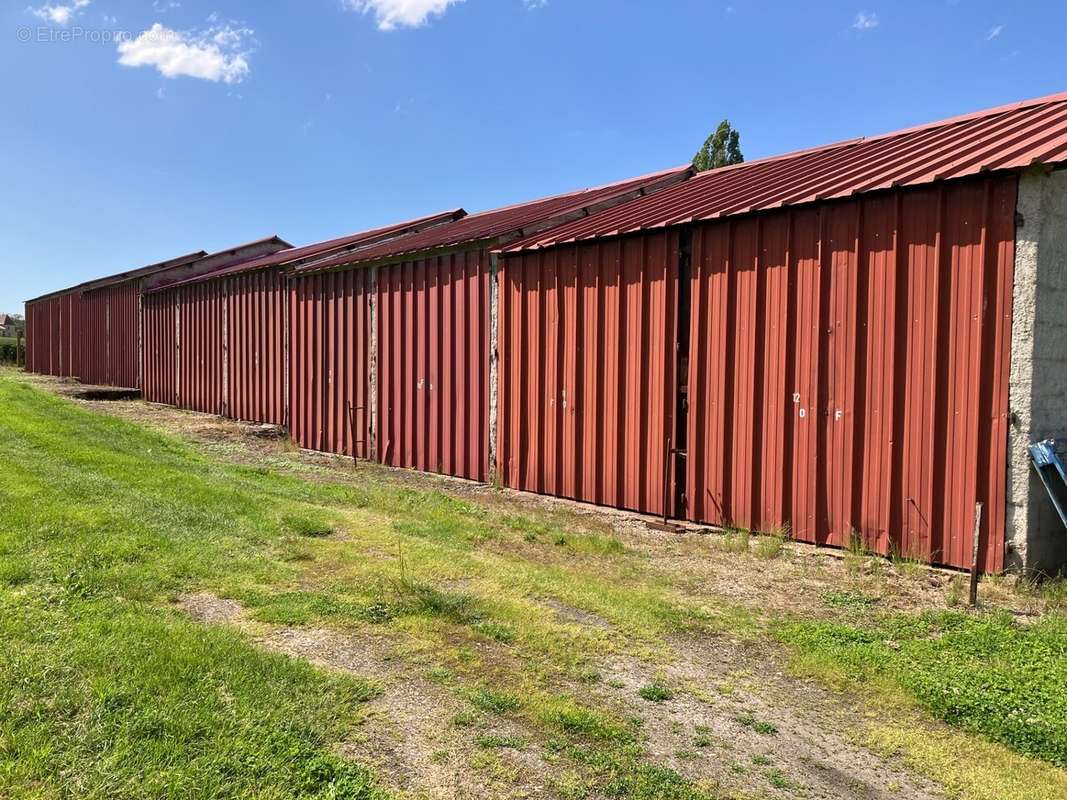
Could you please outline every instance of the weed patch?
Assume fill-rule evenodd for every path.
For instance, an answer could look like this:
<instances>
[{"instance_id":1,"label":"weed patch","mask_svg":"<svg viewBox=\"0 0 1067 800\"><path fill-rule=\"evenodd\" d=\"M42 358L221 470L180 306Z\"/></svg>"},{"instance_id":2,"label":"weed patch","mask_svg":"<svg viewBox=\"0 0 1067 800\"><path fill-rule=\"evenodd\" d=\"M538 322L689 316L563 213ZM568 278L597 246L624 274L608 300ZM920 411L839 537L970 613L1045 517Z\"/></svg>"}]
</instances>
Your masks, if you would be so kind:
<instances>
[{"instance_id":1,"label":"weed patch","mask_svg":"<svg viewBox=\"0 0 1067 800\"><path fill-rule=\"evenodd\" d=\"M758 733L765 735L775 735L778 731L777 727L771 723L757 718L753 715L749 713L739 715L735 718L738 723L753 730Z\"/></svg>"},{"instance_id":2,"label":"weed patch","mask_svg":"<svg viewBox=\"0 0 1067 800\"><path fill-rule=\"evenodd\" d=\"M499 692L487 689L480 689L471 694L470 701L473 706L481 710L497 714L503 714L518 710L522 705L520 700L512 694L504 692Z\"/></svg>"},{"instance_id":3,"label":"weed patch","mask_svg":"<svg viewBox=\"0 0 1067 800\"><path fill-rule=\"evenodd\" d=\"M642 687L639 691L639 696L647 701L659 703L672 699L674 695L671 689L657 682L652 682Z\"/></svg>"}]
</instances>

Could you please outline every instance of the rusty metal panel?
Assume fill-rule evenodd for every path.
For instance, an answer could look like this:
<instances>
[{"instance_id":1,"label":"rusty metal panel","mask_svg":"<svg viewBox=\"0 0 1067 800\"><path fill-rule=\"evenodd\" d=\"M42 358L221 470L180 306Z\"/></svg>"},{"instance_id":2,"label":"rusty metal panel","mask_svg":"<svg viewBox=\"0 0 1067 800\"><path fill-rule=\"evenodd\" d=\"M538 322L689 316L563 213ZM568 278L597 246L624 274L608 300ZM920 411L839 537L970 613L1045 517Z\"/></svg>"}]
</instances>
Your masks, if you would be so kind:
<instances>
[{"instance_id":1,"label":"rusty metal panel","mask_svg":"<svg viewBox=\"0 0 1067 800\"><path fill-rule=\"evenodd\" d=\"M489 334L489 254L484 250L468 250L415 261L404 261L379 268L377 285L378 399L378 434L379 460L385 464L483 481L488 480Z\"/></svg>"},{"instance_id":2,"label":"rusty metal panel","mask_svg":"<svg viewBox=\"0 0 1067 800\"><path fill-rule=\"evenodd\" d=\"M676 383L674 354L679 245L676 231L637 238L610 240L506 259L500 277L500 444L498 461L503 483L509 487L657 514L663 513L667 437L673 426Z\"/></svg>"},{"instance_id":3,"label":"rusty metal panel","mask_svg":"<svg viewBox=\"0 0 1067 800\"><path fill-rule=\"evenodd\" d=\"M289 294L289 341L290 363L289 395L291 436L301 447L363 458L370 458L369 435L369 366L371 277L366 270L349 270L342 272L296 277L291 280Z\"/></svg>"},{"instance_id":4,"label":"rusty metal panel","mask_svg":"<svg viewBox=\"0 0 1067 800\"><path fill-rule=\"evenodd\" d=\"M296 271L311 271L382 260L398 261L405 256L411 261L431 251L447 248L471 247L504 237L520 236L576 218L585 217L599 209L610 207L633 197L654 193L685 180L692 175L692 166L686 165L593 188L585 189L463 216L454 221L404 235L394 236L385 241L364 247L355 252L329 258L324 261L301 267Z\"/></svg>"}]
</instances>

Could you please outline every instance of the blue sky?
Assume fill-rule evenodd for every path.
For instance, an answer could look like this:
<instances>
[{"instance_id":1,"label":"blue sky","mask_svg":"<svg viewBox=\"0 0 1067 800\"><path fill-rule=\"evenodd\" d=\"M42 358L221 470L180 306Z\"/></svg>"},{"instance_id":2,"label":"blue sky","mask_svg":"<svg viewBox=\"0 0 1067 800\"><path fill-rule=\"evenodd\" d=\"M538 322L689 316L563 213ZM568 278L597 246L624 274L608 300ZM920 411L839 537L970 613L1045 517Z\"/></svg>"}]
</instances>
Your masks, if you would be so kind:
<instances>
[{"instance_id":1,"label":"blue sky","mask_svg":"<svg viewBox=\"0 0 1067 800\"><path fill-rule=\"evenodd\" d=\"M67 285L200 249L218 249L273 233L300 244L456 206L472 211L686 163L718 120L727 116L741 131L744 154L750 158L896 128L1067 89L1067 60L1062 56L1066 3L974 1L784 3L609 0L143 0L7 0L0 22L0 311L21 310L21 300Z\"/></svg>"}]
</instances>

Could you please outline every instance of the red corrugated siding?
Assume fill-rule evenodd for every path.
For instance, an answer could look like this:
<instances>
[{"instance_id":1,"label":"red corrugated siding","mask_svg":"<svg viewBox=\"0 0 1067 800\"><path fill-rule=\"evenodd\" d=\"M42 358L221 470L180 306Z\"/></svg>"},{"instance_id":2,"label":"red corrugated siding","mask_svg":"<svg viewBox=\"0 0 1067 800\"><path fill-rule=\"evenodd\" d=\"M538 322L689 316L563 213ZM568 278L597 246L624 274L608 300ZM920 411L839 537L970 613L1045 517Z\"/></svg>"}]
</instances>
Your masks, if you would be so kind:
<instances>
[{"instance_id":1,"label":"red corrugated siding","mask_svg":"<svg viewBox=\"0 0 1067 800\"><path fill-rule=\"evenodd\" d=\"M172 405L177 405L175 357L177 352L175 341L177 332L175 318L177 305L171 292L146 294L143 299L144 329L144 398L151 402Z\"/></svg>"},{"instance_id":2,"label":"red corrugated siding","mask_svg":"<svg viewBox=\"0 0 1067 800\"><path fill-rule=\"evenodd\" d=\"M229 355L229 366L226 414L237 419L280 425L286 424L286 320L287 288L285 276L277 270L266 270L239 275L208 284L214 292L224 292L228 306L226 330ZM220 329L217 341L223 342Z\"/></svg>"},{"instance_id":3,"label":"red corrugated siding","mask_svg":"<svg viewBox=\"0 0 1067 800\"><path fill-rule=\"evenodd\" d=\"M108 384L131 387L140 387L139 353L141 332L140 327L140 287L138 283L123 283L109 288Z\"/></svg>"},{"instance_id":4,"label":"red corrugated siding","mask_svg":"<svg viewBox=\"0 0 1067 800\"><path fill-rule=\"evenodd\" d=\"M285 278L276 271L263 271L211 281L187 284L145 295L145 397L149 400L198 411L262 423L285 425Z\"/></svg>"},{"instance_id":5,"label":"red corrugated siding","mask_svg":"<svg viewBox=\"0 0 1067 800\"><path fill-rule=\"evenodd\" d=\"M485 481L488 477L488 254L484 251L468 251L412 262L397 263L377 269L377 291L371 287L371 271L358 269L293 278L290 317L292 434L302 447L351 455L352 446L347 415L351 404L363 444L357 448L359 456L375 458L390 466L411 468ZM377 453L370 453L366 443L370 418L369 386L370 298L377 303Z\"/></svg>"},{"instance_id":6,"label":"red corrugated siding","mask_svg":"<svg viewBox=\"0 0 1067 800\"><path fill-rule=\"evenodd\" d=\"M485 250L471 250L415 261L407 261L382 267L378 271L378 452L381 463L483 481L488 480L489 256Z\"/></svg>"},{"instance_id":7,"label":"red corrugated siding","mask_svg":"<svg viewBox=\"0 0 1067 800\"><path fill-rule=\"evenodd\" d=\"M369 365L370 323L368 299L371 291L371 275L365 269L298 277L291 280L289 316L291 436L301 447L369 458ZM354 418L356 433L352 431L349 414Z\"/></svg>"},{"instance_id":8,"label":"red corrugated siding","mask_svg":"<svg viewBox=\"0 0 1067 800\"><path fill-rule=\"evenodd\" d=\"M1007 428L1016 179L1002 176L699 225L693 228L685 514L694 521L770 530L788 525L797 539L843 547L857 534L869 549L969 568L975 500L984 501L984 569L1003 570ZM673 411L673 335L678 248L659 231L502 258L500 475L508 486L654 513L662 511L663 454Z\"/></svg>"},{"instance_id":9,"label":"red corrugated siding","mask_svg":"<svg viewBox=\"0 0 1067 800\"><path fill-rule=\"evenodd\" d=\"M177 327L176 380L175 406L217 415L223 414L222 378L223 364L222 323L223 305L221 286L213 283L186 286L175 291L173 297L176 303Z\"/></svg>"},{"instance_id":10,"label":"red corrugated siding","mask_svg":"<svg viewBox=\"0 0 1067 800\"><path fill-rule=\"evenodd\" d=\"M75 346L77 350L75 361L79 366L74 370L81 381L89 384L106 385L110 382L108 315L109 309L110 294L107 289L84 294L79 298L83 317L79 330L85 332L76 339Z\"/></svg>"},{"instance_id":11,"label":"red corrugated siding","mask_svg":"<svg viewBox=\"0 0 1067 800\"><path fill-rule=\"evenodd\" d=\"M667 436L673 425L675 312L678 277L678 237L674 231L653 236L611 240L506 259L501 274L500 330L500 444L498 456L503 482L510 487L656 514L663 512L663 471Z\"/></svg>"},{"instance_id":12,"label":"red corrugated siding","mask_svg":"<svg viewBox=\"0 0 1067 800\"><path fill-rule=\"evenodd\" d=\"M127 282L85 293L73 291L27 304L27 314L32 317L31 332L36 340L28 364L30 371L62 377L73 377L84 383L133 387L138 386L139 288L138 282Z\"/></svg>"},{"instance_id":13,"label":"red corrugated siding","mask_svg":"<svg viewBox=\"0 0 1067 800\"><path fill-rule=\"evenodd\" d=\"M51 340L51 298L26 304L27 342L27 370L32 373L43 374L51 374L50 359L52 351Z\"/></svg>"}]
</instances>

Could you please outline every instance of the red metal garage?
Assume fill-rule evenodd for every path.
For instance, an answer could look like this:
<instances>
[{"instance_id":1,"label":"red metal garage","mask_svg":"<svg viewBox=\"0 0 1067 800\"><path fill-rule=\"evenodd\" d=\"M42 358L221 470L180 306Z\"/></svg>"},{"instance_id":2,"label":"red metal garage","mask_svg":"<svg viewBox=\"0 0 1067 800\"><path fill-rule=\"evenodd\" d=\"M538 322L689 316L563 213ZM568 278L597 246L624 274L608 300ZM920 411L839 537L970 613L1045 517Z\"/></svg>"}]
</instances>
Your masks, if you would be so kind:
<instances>
[{"instance_id":1,"label":"red metal garage","mask_svg":"<svg viewBox=\"0 0 1067 800\"><path fill-rule=\"evenodd\" d=\"M199 275L175 281L169 274L149 281L145 293L146 359L145 398L151 401L238 419L280 425L287 425L288 327L289 291L285 273L288 268L353 250L450 221L464 212L449 212L296 248L287 245L248 257L233 259Z\"/></svg>"},{"instance_id":2,"label":"red metal garage","mask_svg":"<svg viewBox=\"0 0 1067 800\"><path fill-rule=\"evenodd\" d=\"M467 216L457 221L371 247L295 270L294 281L298 312L292 332L294 374L304 376L300 384L293 384L293 436L302 446L351 453L344 445L348 410L352 409L369 457L388 465L453 475L479 481L488 480L490 384L490 249L536 230L543 230L679 183L691 173L686 167L621 182ZM330 363L348 358L349 363L374 365L375 385L362 373L331 380ZM367 273L349 278L339 274L354 269ZM355 363L344 352L358 353Z\"/></svg>"},{"instance_id":3,"label":"red metal garage","mask_svg":"<svg viewBox=\"0 0 1067 800\"><path fill-rule=\"evenodd\" d=\"M139 387L140 367L138 355L140 332L139 304L143 279L152 275L189 266L203 259L208 254L201 251L135 270L92 281L31 300L26 302L27 338L27 370L33 373L74 378L89 384Z\"/></svg>"},{"instance_id":4,"label":"red metal garage","mask_svg":"<svg viewBox=\"0 0 1067 800\"><path fill-rule=\"evenodd\" d=\"M982 564L991 572L1004 566L1006 449L1016 189L1015 170L1067 157L1067 103L1062 99L995 110L866 140L858 140L708 172L678 186L512 244L500 257L500 478L511 487L703 522L768 530L788 526L799 540L846 547L857 536L868 549L969 568L975 501L984 501Z\"/></svg>"}]
</instances>

